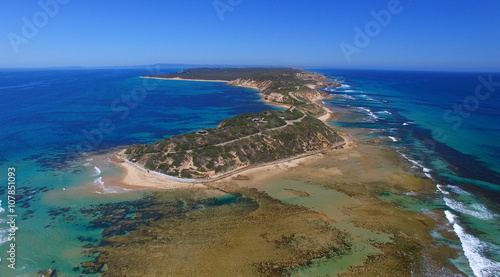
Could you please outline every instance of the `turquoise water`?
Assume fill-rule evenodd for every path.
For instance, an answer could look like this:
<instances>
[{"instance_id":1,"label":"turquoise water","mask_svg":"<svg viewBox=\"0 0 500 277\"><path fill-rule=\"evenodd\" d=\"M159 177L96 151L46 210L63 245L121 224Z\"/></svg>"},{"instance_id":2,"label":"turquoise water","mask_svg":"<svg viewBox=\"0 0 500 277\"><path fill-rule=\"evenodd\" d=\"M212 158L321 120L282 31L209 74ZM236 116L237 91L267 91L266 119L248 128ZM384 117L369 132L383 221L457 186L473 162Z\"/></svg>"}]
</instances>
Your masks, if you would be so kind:
<instances>
[{"instance_id":1,"label":"turquoise water","mask_svg":"<svg viewBox=\"0 0 500 277\"><path fill-rule=\"evenodd\" d=\"M416 174L434 181L436 185L436 194L430 199L417 200L409 195L381 195L382 199L393 202L408 210L428 212L436 209L449 220L443 223L451 232L455 232L459 239L454 245L459 245L461 257L453 262L464 272L472 276L500 276L500 130L498 126L500 111L500 86L487 86L500 80L500 74L477 73L422 72L342 70L312 70L329 76L333 80L338 81L343 85L337 88L332 87L325 89L336 96L324 102L335 111L348 111L332 125L343 127L365 128L366 133L358 139L367 140L376 138L380 139L400 153L402 157L411 163ZM437 243L441 243L440 237L435 237Z\"/></svg>"},{"instance_id":2,"label":"turquoise water","mask_svg":"<svg viewBox=\"0 0 500 277\"><path fill-rule=\"evenodd\" d=\"M85 255L83 246L100 238L101 229L88 229L88 222L93 219L79 210L95 204L139 198L142 194L114 186L113 181L120 172L109 163L104 156L91 155L124 145L153 142L172 135L216 126L225 118L247 112L258 112L272 108L260 102L256 90L230 86L217 82L194 82L145 79L137 76L174 72L180 69L137 68L101 69L0 70L0 135L0 175L5 185L0 188L1 211L0 220L0 276L16 276L33 273L53 267L66 276L77 276L81 274L80 263L91 259ZM8 248L8 214L17 214L16 249L15 270L8 268ZM10 213L7 207L7 170L11 167L16 167L16 198L15 213Z\"/></svg>"}]
</instances>

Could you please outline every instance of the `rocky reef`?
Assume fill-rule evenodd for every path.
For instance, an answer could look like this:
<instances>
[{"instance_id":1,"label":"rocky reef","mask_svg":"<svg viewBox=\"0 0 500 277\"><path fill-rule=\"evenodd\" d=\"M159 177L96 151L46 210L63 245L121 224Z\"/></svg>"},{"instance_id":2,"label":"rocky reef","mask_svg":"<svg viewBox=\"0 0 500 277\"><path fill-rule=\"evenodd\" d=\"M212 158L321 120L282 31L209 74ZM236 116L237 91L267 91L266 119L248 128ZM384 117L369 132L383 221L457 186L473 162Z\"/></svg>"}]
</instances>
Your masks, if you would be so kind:
<instances>
[{"instance_id":1,"label":"rocky reef","mask_svg":"<svg viewBox=\"0 0 500 277\"><path fill-rule=\"evenodd\" d=\"M255 189L225 188L231 194L222 194L216 191L188 190L179 190L155 193L147 198L131 202L100 205L84 211L99 216L90 227L105 226L102 242L87 251L97 254L96 259L82 264L86 273L100 273L105 276L288 276L296 269L314 259L339 256L350 252L351 244L348 235L328 224L321 215L298 206L285 204ZM209 196L214 193L220 196Z\"/></svg>"}]
</instances>

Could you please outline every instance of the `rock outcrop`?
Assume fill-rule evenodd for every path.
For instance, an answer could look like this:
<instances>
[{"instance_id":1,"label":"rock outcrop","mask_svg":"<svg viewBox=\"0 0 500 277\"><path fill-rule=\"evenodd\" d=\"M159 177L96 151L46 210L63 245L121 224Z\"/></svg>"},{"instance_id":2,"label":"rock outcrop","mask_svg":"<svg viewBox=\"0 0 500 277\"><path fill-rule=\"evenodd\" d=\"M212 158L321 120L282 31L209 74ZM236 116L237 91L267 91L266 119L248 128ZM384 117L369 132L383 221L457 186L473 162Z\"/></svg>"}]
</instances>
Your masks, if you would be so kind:
<instances>
[{"instance_id":1,"label":"rock outcrop","mask_svg":"<svg viewBox=\"0 0 500 277\"><path fill-rule=\"evenodd\" d=\"M257 81L250 79L246 79L238 78L238 79L231 81L228 82L227 85L254 88L260 91L264 91L268 89L271 86L272 82L271 80L261 81Z\"/></svg>"},{"instance_id":2,"label":"rock outcrop","mask_svg":"<svg viewBox=\"0 0 500 277\"><path fill-rule=\"evenodd\" d=\"M42 271L40 271L37 273L39 277L56 277L57 275L56 270L53 268L49 268L49 269Z\"/></svg>"}]
</instances>

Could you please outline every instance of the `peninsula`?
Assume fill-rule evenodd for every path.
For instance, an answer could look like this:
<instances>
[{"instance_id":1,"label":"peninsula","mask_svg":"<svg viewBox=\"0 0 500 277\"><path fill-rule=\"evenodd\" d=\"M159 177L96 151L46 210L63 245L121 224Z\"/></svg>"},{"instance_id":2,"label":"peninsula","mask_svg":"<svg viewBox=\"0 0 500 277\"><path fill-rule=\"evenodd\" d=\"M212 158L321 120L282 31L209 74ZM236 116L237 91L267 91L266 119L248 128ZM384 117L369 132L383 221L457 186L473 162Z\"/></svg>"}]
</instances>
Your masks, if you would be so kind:
<instances>
[{"instance_id":1,"label":"peninsula","mask_svg":"<svg viewBox=\"0 0 500 277\"><path fill-rule=\"evenodd\" d=\"M446 229L436 229L436 221L447 220L433 213L437 220L425 213L408 209L423 202L419 199L409 199L408 194L435 194L436 185L422 173L418 175L401 155L383 144L353 140L338 128L333 129L326 122L330 115L319 99L330 97L328 93L321 91L321 87L341 85L327 81L324 76L295 69L188 69L180 73L145 77L206 81L227 81L228 85L258 88L263 102L283 107L278 110L242 114L223 120L217 127L171 137L148 145L135 144L110 157L111 161L120 163L125 174L118 184L125 187L158 190L137 200L98 205L82 212L97 217L91 223L93 228L103 227L102 242L87 249L96 258L80 265L85 273L101 273L105 276L391 276L461 276L450 260L457 257L456 250L444 245L437 245L430 234L437 231L442 238L454 238ZM111 177L102 182L113 184ZM402 203L402 208L393 203Z\"/></svg>"},{"instance_id":2,"label":"peninsula","mask_svg":"<svg viewBox=\"0 0 500 277\"><path fill-rule=\"evenodd\" d=\"M326 82L326 76L291 68L225 68L221 69L201 68L184 70L179 73L148 76L144 77L153 78L210 81L227 81L227 85L248 87L258 89L264 102L287 109L283 111L266 111L259 113L246 113L225 120L215 128L174 136L149 145L135 144L129 147L124 153L126 158L146 169L181 178L212 179L218 176L239 172L238 170L303 155L314 154L343 146L345 142L339 134L324 122L329 116L329 111L318 103L318 99L331 97L329 94L317 88L328 86L337 86L341 84Z\"/></svg>"},{"instance_id":3,"label":"peninsula","mask_svg":"<svg viewBox=\"0 0 500 277\"><path fill-rule=\"evenodd\" d=\"M156 78L178 80L215 81L227 82L227 85L253 88L260 91L261 100L269 104L284 107L289 107L294 106L309 115L314 116L324 115L327 111L323 106L318 104L316 100L332 96L328 93L318 88L329 86L340 86L340 83L334 82L326 82L327 78L323 75L291 68L199 68L182 70L180 73L143 76L149 78Z\"/></svg>"}]
</instances>

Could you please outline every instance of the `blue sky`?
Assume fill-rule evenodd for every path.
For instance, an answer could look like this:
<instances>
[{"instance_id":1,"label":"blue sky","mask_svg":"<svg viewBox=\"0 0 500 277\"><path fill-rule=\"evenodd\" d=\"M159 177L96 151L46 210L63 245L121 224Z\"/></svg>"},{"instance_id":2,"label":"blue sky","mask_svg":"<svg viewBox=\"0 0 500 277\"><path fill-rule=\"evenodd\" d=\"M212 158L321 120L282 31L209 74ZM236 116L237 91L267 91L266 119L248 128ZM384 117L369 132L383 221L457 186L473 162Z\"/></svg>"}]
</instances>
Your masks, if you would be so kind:
<instances>
[{"instance_id":1,"label":"blue sky","mask_svg":"<svg viewBox=\"0 0 500 277\"><path fill-rule=\"evenodd\" d=\"M488 0L469 1L461 0L420 1L402 0L299 1L295 0L278 1L260 0L153 0L149 1L87 0L26 0L22 1L0 1L0 67L107 66L141 65L160 63L300 66L306 67L323 66L343 68L417 69L430 70L469 70L500 71L500 1ZM373 12L391 16L390 20L375 21ZM369 40L354 40L356 36L366 36ZM40 3L48 5L49 9L44 9ZM356 26L363 34L357 35Z\"/></svg>"}]
</instances>

